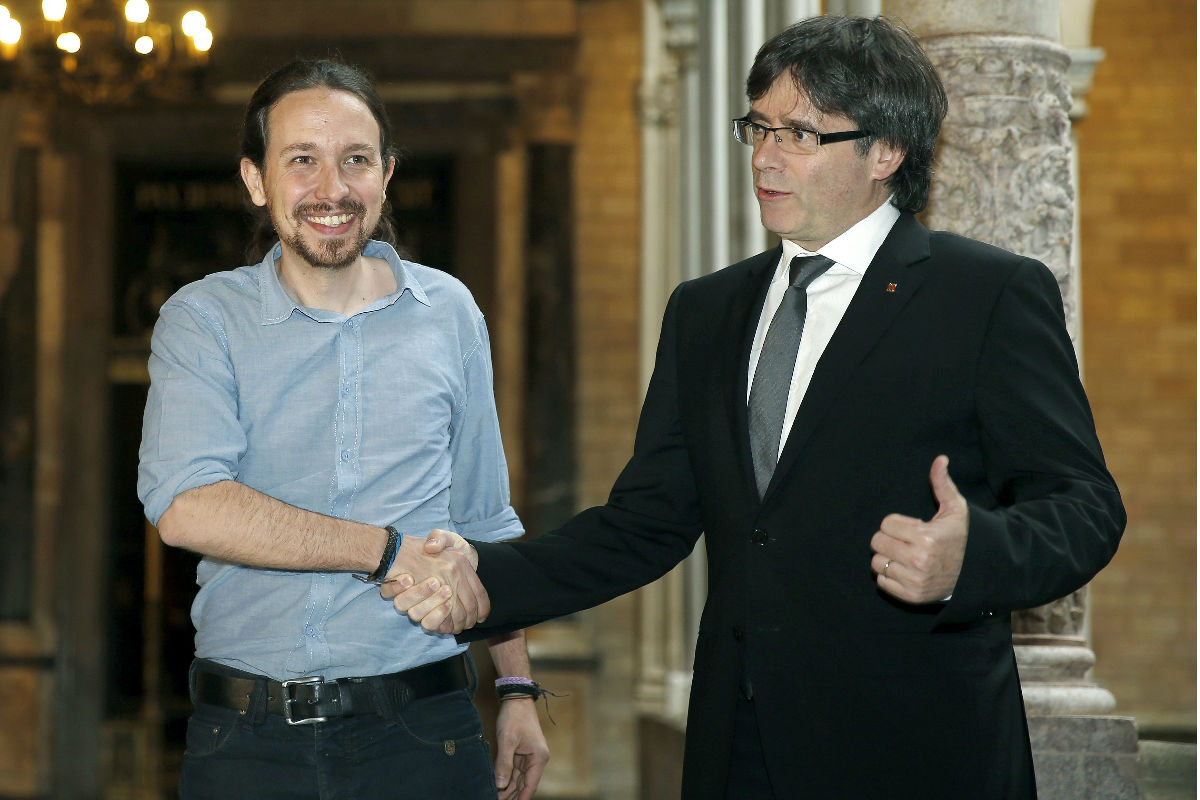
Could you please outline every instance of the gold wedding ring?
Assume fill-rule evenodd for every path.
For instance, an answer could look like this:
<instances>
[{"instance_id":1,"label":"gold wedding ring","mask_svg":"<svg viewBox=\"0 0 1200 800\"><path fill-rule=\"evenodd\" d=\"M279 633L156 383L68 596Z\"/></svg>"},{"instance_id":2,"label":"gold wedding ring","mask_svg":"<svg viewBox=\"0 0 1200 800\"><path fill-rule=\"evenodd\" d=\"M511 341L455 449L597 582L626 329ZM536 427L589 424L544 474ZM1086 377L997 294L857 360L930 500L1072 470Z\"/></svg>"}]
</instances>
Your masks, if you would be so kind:
<instances>
[{"instance_id":1,"label":"gold wedding ring","mask_svg":"<svg viewBox=\"0 0 1200 800\"><path fill-rule=\"evenodd\" d=\"M884 578L888 577L887 573L891 563L890 560L886 561L881 574Z\"/></svg>"}]
</instances>

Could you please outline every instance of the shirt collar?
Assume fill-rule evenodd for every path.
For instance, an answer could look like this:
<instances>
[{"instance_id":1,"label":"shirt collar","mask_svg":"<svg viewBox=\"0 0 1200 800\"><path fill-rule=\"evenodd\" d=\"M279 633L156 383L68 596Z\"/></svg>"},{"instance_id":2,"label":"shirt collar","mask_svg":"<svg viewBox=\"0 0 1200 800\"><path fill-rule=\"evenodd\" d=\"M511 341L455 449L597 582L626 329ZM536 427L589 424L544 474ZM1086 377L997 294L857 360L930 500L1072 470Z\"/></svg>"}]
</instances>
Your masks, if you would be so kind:
<instances>
[{"instance_id":1,"label":"shirt collar","mask_svg":"<svg viewBox=\"0 0 1200 800\"><path fill-rule=\"evenodd\" d=\"M860 275L864 274L875 255L900 215L900 211L891 203L889 200L820 249L819 253L831 259L837 264ZM782 243L783 249L782 265L789 264L794 256L814 255L793 241L784 239Z\"/></svg>"},{"instance_id":2,"label":"shirt collar","mask_svg":"<svg viewBox=\"0 0 1200 800\"><path fill-rule=\"evenodd\" d=\"M276 265L282 253L281 244L277 242L260 263L261 321L263 325L274 324L284 321L296 310L316 319L323 320L330 318L331 313L302 307L290 297L280 283ZM424 289L407 265L391 245L381 241L370 240L363 250L363 255L385 259L393 271L398 291L383 297L356 313L363 313L392 305L408 290L417 302L427 306L431 304ZM340 319L344 315L334 314L332 316Z\"/></svg>"}]
</instances>

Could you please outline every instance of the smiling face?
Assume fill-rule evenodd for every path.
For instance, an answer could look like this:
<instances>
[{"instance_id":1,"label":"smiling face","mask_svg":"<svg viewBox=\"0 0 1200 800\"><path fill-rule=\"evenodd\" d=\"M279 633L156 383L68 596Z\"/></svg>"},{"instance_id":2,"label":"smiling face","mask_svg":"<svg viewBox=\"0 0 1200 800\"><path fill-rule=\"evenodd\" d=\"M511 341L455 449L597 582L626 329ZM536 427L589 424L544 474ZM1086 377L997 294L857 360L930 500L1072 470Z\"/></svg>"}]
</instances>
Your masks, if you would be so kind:
<instances>
[{"instance_id":1,"label":"smiling face","mask_svg":"<svg viewBox=\"0 0 1200 800\"><path fill-rule=\"evenodd\" d=\"M268 114L266 152L261 170L248 159L242 159L241 174L254 204L267 207L283 248L284 266L299 267L301 262L315 268L340 269L357 260L380 219L386 186L395 164L392 158L383 163L379 126L367 106L352 93L315 87L282 96Z\"/></svg>"},{"instance_id":2,"label":"smiling face","mask_svg":"<svg viewBox=\"0 0 1200 800\"><path fill-rule=\"evenodd\" d=\"M769 231L796 242L809 251L815 251L863 219L886 201L890 193L886 182L902 162L903 154L886 143L876 140L865 156L859 156L854 140L824 144L811 156L784 153L770 134L763 142L754 146L752 158L753 177L762 223ZM748 118L767 127L795 127L826 133L857 130L858 126L847 118L837 115L823 115L814 109L805 94L797 89L789 74L778 77L768 91L752 103Z\"/></svg>"}]
</instances>

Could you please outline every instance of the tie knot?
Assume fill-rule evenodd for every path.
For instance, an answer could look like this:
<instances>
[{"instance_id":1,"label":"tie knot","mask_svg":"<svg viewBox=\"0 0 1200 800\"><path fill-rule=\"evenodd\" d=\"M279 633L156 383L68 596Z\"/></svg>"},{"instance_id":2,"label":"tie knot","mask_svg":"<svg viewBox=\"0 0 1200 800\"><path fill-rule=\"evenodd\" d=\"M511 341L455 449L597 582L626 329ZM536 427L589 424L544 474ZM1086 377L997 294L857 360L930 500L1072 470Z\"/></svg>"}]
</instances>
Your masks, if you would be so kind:
<instances>
[{"instance_id":1,"label":"tie knot","mask_svg":"<svg viewBox=\"0 0 1200 800\"><path fill-rule=\"evenodd\" d=\"M813 255L809 256L795 256L790 263L790 282L793 287L803 290L814 280L835 263L830 259L821 255Z\"/></svg>"}]
</instances>

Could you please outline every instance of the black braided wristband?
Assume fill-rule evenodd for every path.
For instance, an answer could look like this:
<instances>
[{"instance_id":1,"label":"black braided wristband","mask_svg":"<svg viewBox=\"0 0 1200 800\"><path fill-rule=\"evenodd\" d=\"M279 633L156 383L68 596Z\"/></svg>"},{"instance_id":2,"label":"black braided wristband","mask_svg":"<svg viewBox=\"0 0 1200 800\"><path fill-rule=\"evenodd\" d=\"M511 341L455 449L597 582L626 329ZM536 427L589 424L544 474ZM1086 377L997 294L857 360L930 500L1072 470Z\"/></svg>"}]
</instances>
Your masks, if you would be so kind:
<instances>
[{"instance_id":1,"label":"black braided wristband","mask_svg":"<svg viewBox=\"0 0 1200 800\"><path fill-rule=\"evenodd\" d=\"M395 527L388 525L385 529L388 534L388 539L380 562L375 571L365 577L355 574L354 577L369 583L380 583L390 570L396 556L401 535Z\"/></svg>"},{"instance_id":2,"label":"black braided wristband","mask_svg":"<svg viewBox=\"0 0 1200 800\"><path fill-rule=\"evenodd\" d=\"M495 687L498 700L503 700L519 698L527 698L536 700L540 696L546 692L535 682L505 685Z\"/></svg>"},{"instance_id":3,"label":"black braided wristband","mask_svg":"<svg viewBox=\"0 0 1200 800\"><path fill-rule=\"evenodd\" d=\"M563 696L546 689L532 679L516 676L497 679L496 684L496 695L500 702L515 699L529 699L535 702L539 699L546 701L546 711L548 717L553 724L555 720L550 716L548 698L550 696L559 697Z\"/></svg>"}]
</instances>

